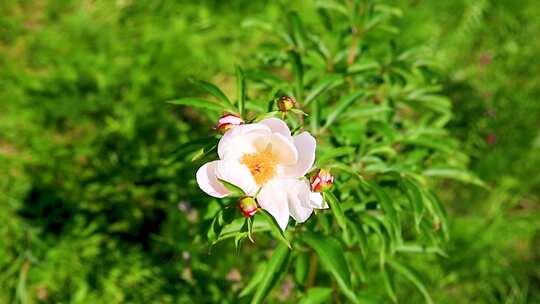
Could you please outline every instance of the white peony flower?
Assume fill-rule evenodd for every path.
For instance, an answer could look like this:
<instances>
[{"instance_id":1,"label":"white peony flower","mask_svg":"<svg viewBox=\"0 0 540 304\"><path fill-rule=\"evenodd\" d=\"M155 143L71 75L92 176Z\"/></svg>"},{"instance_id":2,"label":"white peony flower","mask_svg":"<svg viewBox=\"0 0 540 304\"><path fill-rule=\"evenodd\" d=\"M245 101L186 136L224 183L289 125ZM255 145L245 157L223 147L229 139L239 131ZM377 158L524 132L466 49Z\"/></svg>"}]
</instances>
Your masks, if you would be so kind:
<instances>
[{"instance_id":1,"label":"white peony flower","mask_svg":"<svg viewBox=\"0 0 540 304\"><path fill-rule=\"evenodd\" d=\"M255 196L260 206L267 211L275 218L281 229L285 230L290 215L300 224L307 220L315 208L319 209L328 208L320 193L311 192L309 183L304 177L314 164L315 156L316 140L307 131L293 137L285 122L276 118L269 118L256 123L240 125L234 127L226 132L219 142L218 147L219 160L214 161L204 164L197 172L196 176L199 187L209 195L219 198L227 197L230 193L218 179L226 181L240 188L249 196Z\"/></svg>"}]
</instances>

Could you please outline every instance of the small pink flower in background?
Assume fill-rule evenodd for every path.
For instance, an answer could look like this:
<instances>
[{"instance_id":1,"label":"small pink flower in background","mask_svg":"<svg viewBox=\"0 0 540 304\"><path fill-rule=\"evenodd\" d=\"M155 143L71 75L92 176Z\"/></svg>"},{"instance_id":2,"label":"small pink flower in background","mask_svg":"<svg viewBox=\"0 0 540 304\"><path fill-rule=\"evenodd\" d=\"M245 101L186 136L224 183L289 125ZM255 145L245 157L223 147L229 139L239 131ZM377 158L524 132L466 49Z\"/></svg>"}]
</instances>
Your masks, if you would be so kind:
<instances>
[{"instance_id":1,"label":"small pink flower in background","mask_svg":"<svg viewBox=\"0 0 540 304\"><path fill-rule=\"evenodd\" d=\"M480 63L482 66L486 66L492 63L492 59L493 61L491 54L487 52L485 52L480 55Z\"/></svg>"},{"instance_id":2,"label":"small pink flower in background","mask_svg":"<svg viewBox=\"0 0 540 304\"><path fill-rule=\"evenodd\" d=\"M36 298L41 301L47 301L49 297L49 293L47 288L45 287L38 287L36 290Z\"/></svg>"},{"instance_id":3,"label":"small pink flower in background","mask_svg":"<svg viewBox=\"0 0 540 304\"><path fill-rule=\"evenodd\" d=\"M291 296L293 291L294 291L295 285L291 277L289 276L287 276L283 281L283 283L281 285L281 291L278 295L278 297L281 301L285 301L287 299Z\"/></svg>"},{"instance_id":4,"label":"small pink flower in background","mask_svg":"<svg viewBox=\"0 0 540 304\"><path fill-rule=\"evenodd\" d=\"M256 123L239 125L227 131L218 143L218 153L219 159L205 164L198 170L196 176L199 187L209 195L220 198L230 195L230 191L218 180L221 179L242 189L247 196L255 197L260 207L268 212L275 218L281 229L285 230L290 216L299 223L305 222L315 209L327 208L320 193L312 192L305 175L312 168L315 158L316 139L307 132L292 136L289 128L284 121L276 118L269 118Z\"/></svg>"},{"instance_id":5,"label":"small pink flower in background","mask_svg":"<svg viewBox=\"0 0 540 304\"><path fill-rule=\"evenodd\" d=\"M227 274L226 279L229 281L234 282L238 282L242 280L242 276L238 269L233 269Z\"/></svg>"},{"instance_id":6,"label":"small pink flower in background","mask_svg":"<svg viewBox=\"0 0 540 304\"><path fill-rule=\"evenodd\" d=\"M218 124L216 128L220 133L224 133L233 127L239 125L244 124L244 120L239 116L235 114L225 114L218 120Z\"/></svg>"},{"instance_id":7,"label":"small pink flower in background","mask_svg":"<svg viewBox=\"0 0 540 304\"><path fill-rule=\"evenodd\" d=\"M491 133L487 135L485 141L486 139L486 143L490 145L494 145L496 142L497 138L495 134Z\"/></svg>"},{"instance_id":8,"label":"small pink flower in background","mask_svg":"<svg viewBox=\"0 0 540 304\"><path fill-rule=\"evenodd\" d=\"M322 169L318 169L312 176L310 181L311 183L311 187L312 191L317 192L322 192L331 188L332 186L334 181L334 177L331 175L329 170Z\"/></svg>"}]
</instances>

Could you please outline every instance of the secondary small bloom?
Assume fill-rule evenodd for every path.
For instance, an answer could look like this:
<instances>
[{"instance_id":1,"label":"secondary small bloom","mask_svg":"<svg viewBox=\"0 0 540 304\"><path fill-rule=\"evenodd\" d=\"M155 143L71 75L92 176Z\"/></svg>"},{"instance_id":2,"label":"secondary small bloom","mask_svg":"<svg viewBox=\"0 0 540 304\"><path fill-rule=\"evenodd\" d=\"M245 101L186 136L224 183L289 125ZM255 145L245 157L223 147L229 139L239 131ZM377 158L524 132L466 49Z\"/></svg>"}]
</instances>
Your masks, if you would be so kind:
<instances>
[{"instance_id":1,"label":"secondary small bloom","mask_svg":"<svg viewBox=\"0 0 540 304\"><path fill-rule=\"evenodd\" d=\"M310 181L311 183L311 187L312 191L317 192L322 192L331 188L333 184L335 178L331 175L329 170L322 169L318 169L312 176Z\"/></svg>"},{"instance_id":2,"label":"secondary small bloom","mask_svg":"<svg viewBox=\"0 0 540 304\"><path fill-rule=\"evenodd\" d=\"M258 207L254 197L245 196L240 199L238 206L244 217L252 217L256 212Z\"/></svg>"},{"instance_id":3,"label":"secondary small bloom","mask_svg":"<svg viewBox=\"0 0 540 304\"><path fill-rule=\"evenodd\" d=\"M242 189L247 196L256 197L259 206L267 211L275 218L281 229L285 230L290 215L299 223L306 221L315 209L327 208L320 193L315 193L310 190L310 184L304 176L314 164L316 143L315 139L307 131L292 137L290 130L284 121L276 118L269 118L256 123L239 125L226 132L218 143L218 153L219 159L205 164L197 171L197 181L200 188L209 195L220 198L228 196L230 192L218 179L226 181Z\"/></svg>"},{"instance_id":4,"label":"secondary small bloom","mask_svg":"<svg viewBox=\"0 0 540 304\"><path fill-rule=\"evenodd\" d=\"M486 143L490 145L494 145L496 143L497 139L496 135L492 133L491 133L487 135L485 139Z\"/></svg>"},{"instance_id":5,"label":"secondary small bloom","mask_svg":"<svg viewBox=\"0 0 540 304\"><path fill-rule=\"evenodd\" d=\"M218 120L218 124L216 128L220 133L224 133L233 127L244 123L244 120L239 116L235 114L225 114Z\"/></svg>"},{"instance_id":6,"label":"secondary small bloom","mask_svg":"<svg viewBox=\"0 0 540 304\"><path fill-rule=\"evenodd\" d=\"M296 100L292 97L286 96L282 96L278 101L278 107L281 112L286 112L292 109L296 106Z\"/></svg>"}]
</instances>

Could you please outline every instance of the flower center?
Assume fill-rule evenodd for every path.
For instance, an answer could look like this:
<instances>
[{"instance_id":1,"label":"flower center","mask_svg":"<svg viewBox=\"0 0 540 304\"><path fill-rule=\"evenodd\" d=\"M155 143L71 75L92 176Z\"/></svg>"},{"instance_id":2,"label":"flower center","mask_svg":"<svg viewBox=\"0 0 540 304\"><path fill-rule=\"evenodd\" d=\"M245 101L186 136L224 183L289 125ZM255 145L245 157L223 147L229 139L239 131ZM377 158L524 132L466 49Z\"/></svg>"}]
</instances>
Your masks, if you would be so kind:
<instances>
[{"instance_id":1,"label":"flower center","mask_svg":"<svg viewBox=\"0 0 540 304\"><path fill-rule=\"evenodd\" d=\"M247 166L257 185L261 186L273 177L274 177L276 173L277 159L276 155L272 153L271 147L268 147L264 150L255 152L255 153L242 155L241 163Z\"/></svg>"}]
</instances>

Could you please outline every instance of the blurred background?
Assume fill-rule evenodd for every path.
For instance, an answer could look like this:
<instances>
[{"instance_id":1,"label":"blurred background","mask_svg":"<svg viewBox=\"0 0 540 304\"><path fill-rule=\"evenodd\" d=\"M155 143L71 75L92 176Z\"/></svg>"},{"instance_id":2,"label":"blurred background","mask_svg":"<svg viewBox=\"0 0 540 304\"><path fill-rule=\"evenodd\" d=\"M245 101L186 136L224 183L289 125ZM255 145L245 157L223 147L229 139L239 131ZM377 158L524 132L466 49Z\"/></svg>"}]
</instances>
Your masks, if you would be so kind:
<instances>
[{"instance_id":1,"label":"blurred background","mask_svg":"<svg viewBox=\"0 0 540 304\"><path fill-rule=\"evenodd\" d=\"M212 134L213 123L191 110L164 104L169 99L200 94L188 81L189 76L212 81L228 92L234 92L234 64L256 65L258 47L265 42L265 33L239 26L247 16L278 22L284 9L296 10L306 23L318 21L308 11L314 1L129 1L3 0L0 5L0 303L157 303L234 302L235 295L250 277L241 272L244 265L255 261L253 246L236 255L231 244L218 245L209 255L202 223L208 219L200 207L207 202L194 183L195 165L181 162L165 167L162 161L183 141ZM388 1L402 9L403 15L395 25L402 31L396 39L405 46L426 45L432 50L442 70L444 93L453 99L454 118L449 128L471 158L471 169L489 185L488 190L447 181L438 191L449 213L451 236L445 257L418 260L435 303L524 303L540 302L540 41L540 2L532 0L460 0L442 1L404 0ZM412 303L423 301L413 288L398 286L398 294ZM291 302L290 287L283 285L269 302Z\"/></svg>"}]
</instances>

